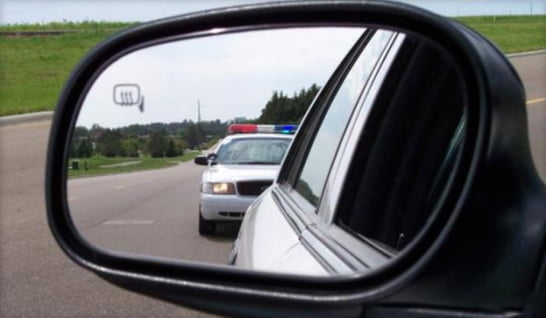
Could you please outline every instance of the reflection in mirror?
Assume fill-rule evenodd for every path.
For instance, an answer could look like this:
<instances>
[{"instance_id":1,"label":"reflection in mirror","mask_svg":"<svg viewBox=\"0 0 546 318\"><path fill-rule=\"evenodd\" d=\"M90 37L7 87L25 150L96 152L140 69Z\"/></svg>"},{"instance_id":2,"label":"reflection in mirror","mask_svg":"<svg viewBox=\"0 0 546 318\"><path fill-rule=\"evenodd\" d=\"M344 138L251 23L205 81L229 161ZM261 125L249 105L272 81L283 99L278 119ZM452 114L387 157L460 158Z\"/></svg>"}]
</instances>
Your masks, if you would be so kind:
<instances>
[{"instance_id":1,"label":"reflection in mirror","mask_svg":"<svg viewBox=\"0 0 546 318\"><path fill-rule=\"evenodd\" d=\"M68 162L68 201L73 221L83 237L94 245L110 250L143 255L238 266L242 268L313 275L343 274L366 270L386 263L409 243L425 225L449 180L464 130L462 85L455 69L448 61L444 52L425 41L390 31L355 28L307 27L225 34L170 42L140 49L118 59L100 74L88 92L75 125ZM306 119L317 121L317 132L310 132L297 148L305 154L300 161L284 160L298 130L306 129L302 118L321 89L329 98L316 99L320 110L309 114ZM275 189L285 195L273 195L270 189L281 167L294 176ZM416 162L423 162L422 169L411 169L411 175L405 169ZM293 221L297 216L309 223L299 228Z\"/></svg>"}]
</instances>

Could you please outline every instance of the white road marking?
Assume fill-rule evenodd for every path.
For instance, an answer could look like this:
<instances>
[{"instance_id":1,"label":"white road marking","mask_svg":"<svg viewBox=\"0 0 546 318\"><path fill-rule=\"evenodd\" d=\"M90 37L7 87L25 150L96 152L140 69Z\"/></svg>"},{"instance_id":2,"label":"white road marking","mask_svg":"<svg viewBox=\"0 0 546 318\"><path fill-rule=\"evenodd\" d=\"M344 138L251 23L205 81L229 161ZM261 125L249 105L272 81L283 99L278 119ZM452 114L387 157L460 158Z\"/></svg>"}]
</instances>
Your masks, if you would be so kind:
<instances>
[{"instance_id":1,"label":"white road marking","mask_svg":"<svg viewBox=\"0 0 546 318\"><path fill-rule=\"evenodd\" d=\"M115 190L120 190L125 188L127 186L121 185L119 185L115 187Z\"/></svg>"},{"instance_id":2,"label":"white road marking","mask_svg":"<svg viewBox=\"0 0 546 318\"><path fill-rule=\"evenodd\" d=\"M104 222L100 225L151 225L155 223L155 220L109 220Z\"/></svg>"},{"instance_id":3,"label":"white road marking","mask_svg":"<svg viewBox=\"0 0 546 318\"><path fill-rule=\"evenodd\" d=\"M527 105L530 105L546 101L546 98L537 98L535 99L526 101Z\"/></svg>"}]
</instances>

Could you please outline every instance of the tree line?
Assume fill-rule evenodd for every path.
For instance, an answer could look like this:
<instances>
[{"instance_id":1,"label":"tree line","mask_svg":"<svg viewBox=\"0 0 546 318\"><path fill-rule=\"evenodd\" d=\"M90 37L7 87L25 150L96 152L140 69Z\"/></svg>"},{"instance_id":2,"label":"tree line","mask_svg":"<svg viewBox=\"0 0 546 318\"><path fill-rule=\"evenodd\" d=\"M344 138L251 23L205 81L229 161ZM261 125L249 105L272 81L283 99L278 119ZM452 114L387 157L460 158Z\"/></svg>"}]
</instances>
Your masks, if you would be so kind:
<instances>
[{"instance_id":1,"label":"tree line","mask_svg":"<svg viewBox=\"0 0 546 318\"><path fill-rule=\"evenodd\" d=\"M135 124L118 128L105 128L96 124L89 128L79 126L75 128L70 156L74 158L87 158L97 154L107 157L138 157L142 155L148 155L155 158L162 157L174 157L182 155L185 149L199 149L203 143L224 137L231 122L217 120L211 121L203 121L196 123L190 120L185 120L181 122L165 123ZM260 117L245 122L260 124L299 124L320 88L315 83L308 88L301 90L290 97L281 91L274 91L262 110Z\"/></svg>"},{"instance_id":2,"label":"tree line","mask_svg":"<svg viewBox=\"0 0 546 318\"><path fill-rule=\"evenodd\" d=\"M88 158L97 154L107 157L138 157L142 155L148 155L154 158L165 157L174 157L182 155L185 149L197 149L204 143L214 139L222 138L226 134L228 124L219 120L196 123L187 120L179 123L166 123L136 124L119 128L105 128L95 124L89 129L83 126L76 127L74 133L70 156L74 158Z\"/></svg>"},{"instance_id":3,"label":"tree line","mask_svg":"<svg viewBox=\"0 0 546 318\"><path fill-rule=\"evenodd\" d=\"M297 93L295 93L290 97L286 95L281 91L274 91L272 96L261 111L261 115L254 121L259 124L268 124L272 123L285 124L299 124L320 88L315 83L307 89L302 89Z\"/></svg>"}]
</instances>

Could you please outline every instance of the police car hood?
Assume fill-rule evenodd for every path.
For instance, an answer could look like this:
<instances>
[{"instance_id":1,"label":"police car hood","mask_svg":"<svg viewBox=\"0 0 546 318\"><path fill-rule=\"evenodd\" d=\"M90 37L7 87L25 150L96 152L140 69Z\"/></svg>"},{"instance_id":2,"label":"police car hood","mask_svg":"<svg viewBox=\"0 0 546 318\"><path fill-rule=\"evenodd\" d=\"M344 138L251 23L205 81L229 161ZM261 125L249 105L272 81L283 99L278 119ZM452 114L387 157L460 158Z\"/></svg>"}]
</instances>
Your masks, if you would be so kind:
<instances>
[{"instance_id":1,"label":"police car hood","mask_svg":"<svg viewBox=\"0 0 546 318\"><path fill-rule=\"evenodd\" d=\"M224 165L218 164L210 167L203 173L203 182L233 182L249 180L274 180L276 177L280 168L280 165L247 165L243 164L231 165Z\"/></svg>"}]
</instances>

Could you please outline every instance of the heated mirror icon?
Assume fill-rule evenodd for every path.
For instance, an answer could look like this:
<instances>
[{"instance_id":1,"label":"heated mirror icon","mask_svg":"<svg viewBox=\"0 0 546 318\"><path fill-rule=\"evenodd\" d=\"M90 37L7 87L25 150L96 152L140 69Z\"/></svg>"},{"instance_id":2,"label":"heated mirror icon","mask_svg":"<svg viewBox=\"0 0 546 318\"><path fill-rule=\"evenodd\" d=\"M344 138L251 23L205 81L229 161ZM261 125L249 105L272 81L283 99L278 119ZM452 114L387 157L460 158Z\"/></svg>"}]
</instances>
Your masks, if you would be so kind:
<instances>
[{"instance_id":1,"label":"heated mirror icon","mask_svg":"<svg viewBox=\"0 0 546 318\"><path fill-rule=\"evenodd\" d=\"M143 112L144 110L144 98L141 94L140 87L136 84L118 84L114 86L113 96L113 100L115 104L122 106L138 106L140 111Z\"/></svg>"}]
</instances>

